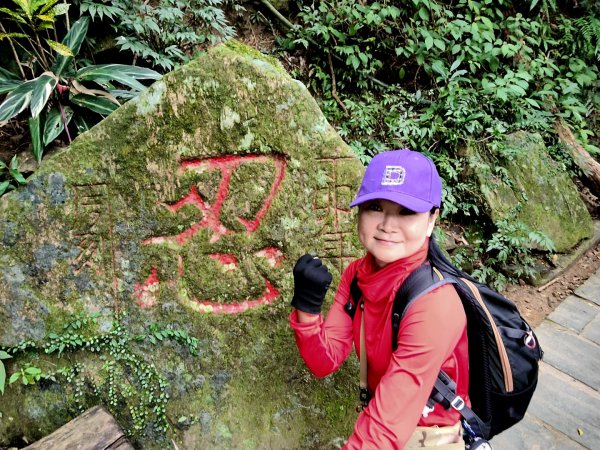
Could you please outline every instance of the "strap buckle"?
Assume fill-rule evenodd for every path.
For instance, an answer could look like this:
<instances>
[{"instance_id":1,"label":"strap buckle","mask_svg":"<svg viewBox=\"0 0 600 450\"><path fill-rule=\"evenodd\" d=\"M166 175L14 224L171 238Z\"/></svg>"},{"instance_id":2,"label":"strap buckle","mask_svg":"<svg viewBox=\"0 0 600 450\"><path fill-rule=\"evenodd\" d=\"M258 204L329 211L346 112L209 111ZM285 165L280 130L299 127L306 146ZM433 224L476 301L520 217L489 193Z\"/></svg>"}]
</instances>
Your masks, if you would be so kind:
<instances>
[{"instance_id":1,"label":"strap buckle","mask_svg":"<svg viewBox=\"0 0 600 450\"><path fill-rule=\"evenodd\" d=\"M434 407L427 404L426 404L423 409L422 413L422 417L427 418L429 414L429 413L434 411Z\"/></svg>"},{"instance_id":2,"label":"strap buckle","mask_svg":"<svg viewBox=\"0 0 600 450\"><path fill-rule=\"evenodd\" d=\"M455 409L455 410L460 411L466 406L466 404L463 398L457 395L450 403L450 406Z\"/></svg>"}]
</instances>

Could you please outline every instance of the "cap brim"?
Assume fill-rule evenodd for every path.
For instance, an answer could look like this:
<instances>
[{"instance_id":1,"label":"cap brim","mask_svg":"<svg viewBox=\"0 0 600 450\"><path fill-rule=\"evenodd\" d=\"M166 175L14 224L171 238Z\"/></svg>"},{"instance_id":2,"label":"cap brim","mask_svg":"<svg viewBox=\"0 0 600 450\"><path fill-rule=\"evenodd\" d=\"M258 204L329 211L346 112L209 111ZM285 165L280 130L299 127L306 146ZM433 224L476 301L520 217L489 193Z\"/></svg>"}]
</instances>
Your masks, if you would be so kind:
<instances>
[{"instance_id":1,"label":"cap brim","mask_svg":"<svg viewBox=\"0 0 600 450\"><path fill-rule=\"evenodd\" d=\"M376 192L357 197L350 205L350 208L371 200L382 199L391 201L418 213L429 212L434 207L439 207L439 206L408 195L396 192L387 192Z\"/></svg>"}]
</instances>

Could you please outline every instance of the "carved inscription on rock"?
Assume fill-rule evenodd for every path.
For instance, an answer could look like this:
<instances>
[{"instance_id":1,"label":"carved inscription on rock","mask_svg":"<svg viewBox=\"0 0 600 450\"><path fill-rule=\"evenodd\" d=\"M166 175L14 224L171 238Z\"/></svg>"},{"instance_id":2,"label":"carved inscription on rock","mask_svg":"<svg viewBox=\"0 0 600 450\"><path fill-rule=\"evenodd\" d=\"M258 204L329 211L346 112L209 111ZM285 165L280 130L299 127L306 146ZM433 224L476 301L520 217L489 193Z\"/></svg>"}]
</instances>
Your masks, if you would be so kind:
<instances>
[{"instance_id":1,"label":"carved inscription on rock","mask_svg":"<svg viewBox=\"0 0 600 450\"><path fill-rule=\"evenodd\" d=\"M351 158L327 158L318 160L319 167L329 175L324 187L316 192L313 203L314 209L321 228L320 235L323 240L323 247L321 257L337 268L341 272L356 256L352 248L350 239L355 231L355 224L349 204L354 194L354 187L342 180L353 179L344 175L349 171L355 171L356 161Z\"/></svg>"},{"instance_id":2,"label":"carved inscription on rock","mask_svg":"<svg viewBox=\"0 0 600 450\"><path fill-rule=\"evenodd\" d=\"M220 178L216 194L209 200L206 195L201 194L197 185L192 184L186 195L166 207L175 215L185 206L191 206L201 212L201 219L174 235L156 236L146 239L142 244L146 246L161 246L177 253L172 262L176 266L175 275L172 279L162 280L156 267L152 267L147 279L136 285L134 293L139 307L146 308L156 305L162 283L179 292L180 299L194 310L219 314L235 314L263 305L271 303L279 296L279 291L269 279L268 271L260 269L254 261L255 258L265 259L268 268L280 265L284 253L278 248L271 246L262 246L260 240L248 239L246 248L241 248L237 251L225 253L214 250L224 237L242 233L251 238L260 226L285 176L286 160L281 156L246 155L242 156L226 156L204 159L185 161L180 165L179 174L182 178L186 172L211 172ZM240 208L240 213L231 224L226 224L223 211L232 195L232 178L236 172L242 170L250 164L272 168L267 188L258 191L259 200ZM235 284L240 285L251 279L262 287L251 298L233 299L218 301L212 298L203 298L194 288L210 278L221 278L224 285L232 284L230 291L235 291ZM204 229L209 232L208 245L198 245L199 235ZM249 186L260 185L259 180L246 180Z\"/></svg>"}]
</instances>

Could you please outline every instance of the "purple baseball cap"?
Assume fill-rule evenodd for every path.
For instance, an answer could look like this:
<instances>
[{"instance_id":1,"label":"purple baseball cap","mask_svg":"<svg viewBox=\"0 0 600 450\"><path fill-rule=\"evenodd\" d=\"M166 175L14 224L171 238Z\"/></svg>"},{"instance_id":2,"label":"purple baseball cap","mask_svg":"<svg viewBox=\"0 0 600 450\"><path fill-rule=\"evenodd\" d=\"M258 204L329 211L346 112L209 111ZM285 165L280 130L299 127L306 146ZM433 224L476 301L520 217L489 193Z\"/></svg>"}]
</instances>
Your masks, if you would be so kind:
<instances>
[{"instance_id":1,"label":"purple baseball cap","mask_svg":"<svg viewBox=\"0 0 600 450\"><path fill-rule=\"evenodd\" d=\"M350 206L353 207L370 200L379 199L389 200L413 211L421 213L429 211L434 207L440 207L442 186L440 178L433 162L421 153L407 149L383 152L373 157L366 170L358 194Z\"/></svg>"}]
</instances>

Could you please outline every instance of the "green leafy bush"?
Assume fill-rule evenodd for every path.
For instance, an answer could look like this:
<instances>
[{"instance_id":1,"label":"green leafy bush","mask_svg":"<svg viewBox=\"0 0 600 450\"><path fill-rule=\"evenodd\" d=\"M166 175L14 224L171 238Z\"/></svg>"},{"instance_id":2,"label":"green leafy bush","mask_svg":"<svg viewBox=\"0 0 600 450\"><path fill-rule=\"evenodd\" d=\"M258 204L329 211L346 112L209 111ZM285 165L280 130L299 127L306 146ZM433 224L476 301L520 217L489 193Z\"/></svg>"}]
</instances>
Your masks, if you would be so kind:
<instances>
[{"instance_id":1,"label":"green leafy bush","mask_svg":"<svg viewBox=\"0 0 600 450\"><path fill-rule=\"evenodd\" d=\"M130 99L146 87L137 80L159 79L161 74L146 68L119 64L85 65L75 59L81 48L88 30L89 18L84 16L73 23L61 42L42 37L50 31L57 35L56 18L66 14L68 7L65 3L55 6L57 0L13 0L19 7L15 11L0 7L0 12L7 16L11 25L18 31L2 32L0 39L7 39L11 45L14 61L19 68L21 77L11 72L4 66L0 72L0 94L8 94L0 106L0 124L14 118L26 109L30 109L29 128L36 160L41 161L43 149L65 130L71 140L68 124L73 117L78 131L84 131L96 122L113 111L121 104L119 99ZM95 115L80 114L86 110L92 111ZM28 68L27 73L23 70L23 65Z\"/></svg>"},{"instance_id":2,"label":"green leafy bush","mask_svg":"<svg viewBox=\"0 0 600 450\"><path fill-rule=\"evenodd\" d=\"M89 15L92 19L110 23L115 35L116 43L121 50L131 52L135 57L149 62L152 66L159 67L164 71L168 71L185 62L198 50L228 39L234 36L235 30L229 25L223 10L223 0L160 0L156 2L150 2L138 0L104 0L98 1L78 0L81 14Z\"/></svg>"},{"instance_id":3,"label":"green leafy bush","mask_svg":"<svg viewBox=\"0 0 600 450\"><path fill-rule=\"evenodd\" d=\"M470 144L486 145L493 150L506 134L519 130L540 132L554 155L558 154L554 129L557 120L565 120L588 151L599 154L592 122L600 105L598 58L598 2L582 2L574 8L559 5L553 0L522 2L510 0L464 0L452 1L414 0L410 2L377 2L364 5L348 0L315 3L302 2L296 17L296 25L280 43L281 50L289 53L300 52L306 56L305 82L318 96L325 114L363 161L385 149L408 147L425 152L435 160L445 181L443 217L484 228L485 240L503 244L502 250L483 248L477 255L495 274L500 274L504 265L518 262L532 267L534 251L524 254L521 250L525 243L533 244L539 238L532 229L518 243L511 237L518 224L492 225L476 187L469 179L464 151ZM537 245L549 252L552 246ZM481 272L480 279L492 279ZM562 151L561 159L569 157ZM513 271L513 276L524 275Z\"/></svg>"}]
</instances>

